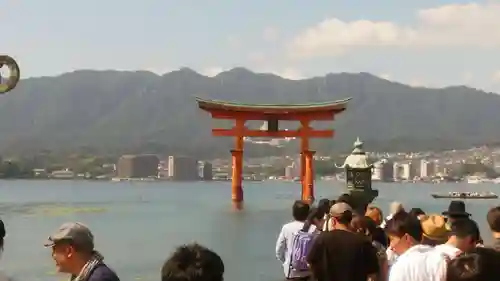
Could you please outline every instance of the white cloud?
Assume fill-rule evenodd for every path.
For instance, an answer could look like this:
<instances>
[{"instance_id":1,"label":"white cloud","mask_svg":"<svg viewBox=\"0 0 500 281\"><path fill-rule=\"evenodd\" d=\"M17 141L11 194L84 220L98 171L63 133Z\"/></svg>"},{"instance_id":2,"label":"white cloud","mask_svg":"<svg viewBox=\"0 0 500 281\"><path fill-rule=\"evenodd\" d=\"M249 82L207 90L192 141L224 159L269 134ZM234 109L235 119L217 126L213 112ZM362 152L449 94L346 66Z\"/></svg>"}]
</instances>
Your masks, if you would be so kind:
<instances>
[{"instance_id":1,"label":"white cloud","mask_svg":"<svg viewBox=\"0 0 500 281\"><path fill-rule=\"evenodd\" d=\"M271 72L277 75L286 79L293 80L300 80L305 78L298 70L291 68L286 68L284 69L279 71Z\"/></svg>"},{"instance_id":2,"label":"white cloud","mask_svg":"<svg viewBox=\"0 0 500 281\"><path fill-rule=\"evenodd\" d=\"M291 67L278 67L271 65L256 65L258 66L248 68L252 71L258 73L267 73L276 75L286 79L293 80L297 80L305 79L309 78L307 77L301 73L298 69Z\"/></svg>"},{"instance_id":3,"label":"white cloud","mask_svg":"<svg viewBox=\"0 0 500 281\"><path fill-rule=\"evenodd\" d=\"M263 38L267 41L275 41L278 39L279 35L279 30L273 27L266 27L263 33Z\"/></svg>"},{"instance_id":4,"label":"white cloud","mask_svg":"<svg viewBox=\"0 0 500 281\"><path fill-rule=\"evenodd\" d=\"M472 72L467 71L462 74L462 80L464 84L469 85L472 81L473 83L474 76Z\"/></svg>"},{"instance_id":5,"label":"white cloud","mask_svg":"<svg viewBox=\"0 0 500 281\"><path fill-rule=\"evenodd\" d=\"M493 72L492 79L493 83L498 84L500 85L500 69L498 72L497 70L494 74Z\"/></svg>"},{"instance_id":6,"label":"white cloud","mask_svg":"<svg viewBox=\"0 0 500 281\"><path fill-rule=\"evenodd\" d=\"M236 49L240 47L241 45L241 43L239 39L235 37L231 37L233 36L227 38L227 44L228 44L230 48Z\"/></svg>"},{"instance_id":7,"label":"white cloud","mask_svg":"<svg viewBox=\"0 0 500 281\"><path fill-rule=\"evenodd\" d=\"M215 67L209 67L200 71L201 74L209 77L213 77L217 75L222 72L228 70L221 67L213 66Z\"/></svg>"},{"instance_id":8,"label":"white cloud","mask_svg":"<svg viewBox=\"0 0 500 281\"><path fill-rule=\"evenodd\" d=\"M480 48L500 48L500 3L478 4L452 4L418 11L416 15L416 24L409 26L402 26L397 23L388 21L376 21L362 20L346 22L336 18L329 19L299 33L289 44L290 55L297 57L330 56L339 55L357 48L382 47L423 48L475 47Z\"/></svg>"},{"instance_id":9,"label":"white cloud","mask_svg":"<svg viewBox=\"0 0 500 281\"><path fill-rule=\"evenodd\" d=\"M253 63L261 63L265 61L266 56L261 52L253 52L248 55L248 60Z\"/></svg>"},{"instance_id":10,"label":"white cloud","mask_svg":"<svg viewBox=\"0 0 500 281\"><path fill-rule=\"evenodd\" d=\"M378 76L383 79L387 80L391 80L392 76L391 74L387 73L381 73L383 74L379 74Z\"/></svg>"},{"instance_id":11,"label":"white cloud","mask_svg":"<svg viewBox=\"0 0 500 281\"><path fill-rule=\"evenodd\" d=\"M145 70L148 71L155 73L159 75L162 75L171 72L175 70L175 68L165 67L146 67Z\"/></svg>"},{"instance_id":12,"label":"white cloud","mask_svg":"<svg viewBox=\"0 0 500 281\"><path fill-rule=\"evenodd\" d=\"M408 85L412 87L431 87L433 86L429 83L425 83L422 79L416 78L412 78L408 84Z\"/></svg>"}]
</instances>

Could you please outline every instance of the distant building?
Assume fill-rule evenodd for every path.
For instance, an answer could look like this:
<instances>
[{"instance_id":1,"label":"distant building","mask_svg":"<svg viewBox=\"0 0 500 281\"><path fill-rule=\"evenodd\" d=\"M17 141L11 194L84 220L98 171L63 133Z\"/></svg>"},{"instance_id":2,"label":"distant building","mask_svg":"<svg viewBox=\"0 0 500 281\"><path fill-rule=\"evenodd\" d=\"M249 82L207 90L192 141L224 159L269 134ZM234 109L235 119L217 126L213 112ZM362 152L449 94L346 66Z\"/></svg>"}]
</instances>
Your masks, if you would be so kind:
<instances>
[{"instance_id":1,"label":"distant building","mask_svg":"<svg viewBox=\"0 0 500 281\"><path fill-rule=\"evenodd\" d=\"M200 179L198 173L198 161L194 158L183 156L169 156L168 161L168 177L173 180L186 181L195 181Z\"/></svg>"},{"instance_id":2,"label":"distant building","mask_svg":"<svg viewBox=\"0 0 500 281\"><path fill-rule=\"evenodd\" d=\"M403 178L403 169L402 164L398 162L394 162L393 165L393 171L394 179L399 180Z\"/></svg>"},{"instance_id":3,"label":"distant building","mask_svg":"<svg viewBox=\"0 0 500 281\"><path fill-rule=\"evenodd\" d=\"M295 178L294 172L294 168L295 169L293 165L292 165L285 167L285 178L287 179L291 179Z\"/></svg>"},{"instance_id":4,"label":"distant building","mask_svg":"<svg viewBox=\"0 0 500 281\"><path fill-rule=\"evenodd\" d=\"M424 179L433 177L435 174L435 164L433 161L423 160L421 161L420 172L420 177Z\"/></svg>"},{"instance_id":5,"label":"distant building","mask_svg":"<svg viewBox=\"0 0 500 281\"><path fill-rule=\"evenodd\" d=\"M158 177L158 172L159 158L155 155L124 155L118 160L117 169L117 176L120 178L139 178Z\"/></svg>"},{"instance_id":6,"label":"distant building","mask_svg":"<svg viewBox=\"0 0 500 281\"><path fill-rule=\"evenodd\" d=\"M51 178L58 179L71 179L75 178L75 173L72 171L68 169L64 169L66 170L57 170L52 172L50 176Z\"/></svg>"},{"instance_id":7,"label":"distant building","mask_svg":"<svg viewBox=\"0 0 500 281\"><path fill-rule=\"evenodd\" d=\"M401 164L402 169L402 173L401 178L407 180L412 180L417 176L415 167L414 166L411 162L409 163L407 163Z\"/></svg>"},{"instance_id":8,"label":"distant building","mask_svg":"<svg viewBox=\"0 0 500 281\"><path fill-rule=\"evenodd\" d=\"M378 162L374 164L374 168L372 178L373 180L377 180L385 182L392 182L394 179L394 172L393 163L390 163L387 159L383 159Z\"/></svg>"},{"instance_id":9,"label":"distant building","mask_svg":"<svg viewBox=\"0 0 500 281\"><path fill-rule=\"evenodd\" d=\"M199 166L199 170L200 170L199 174L199 178L205 181L209 181L213 179L213 167L211 163L209 162L201 162L201 164Z\"/></svg>"}]
</instances>

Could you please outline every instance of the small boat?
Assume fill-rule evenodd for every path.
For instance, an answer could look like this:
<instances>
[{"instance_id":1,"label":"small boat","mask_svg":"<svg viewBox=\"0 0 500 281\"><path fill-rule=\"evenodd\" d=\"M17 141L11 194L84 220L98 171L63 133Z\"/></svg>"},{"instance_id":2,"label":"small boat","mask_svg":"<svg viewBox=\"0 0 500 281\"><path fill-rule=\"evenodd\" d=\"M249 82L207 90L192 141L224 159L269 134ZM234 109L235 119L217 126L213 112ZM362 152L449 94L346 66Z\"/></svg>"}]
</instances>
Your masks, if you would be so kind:
<instances>
[{"instance_id":1,"label":"small boat","mask_svg":"<svg viewBox=\"0 0 500 281\"><path fill-rule=\"evenodd\" d=\"M499 196L491 192L486 192L482 193L476 192L450 192L447 194L431 194L432 197L436 199L441 198L449 198L468 199L497 199L498 197Z\"/></svg>"}]
</instances>

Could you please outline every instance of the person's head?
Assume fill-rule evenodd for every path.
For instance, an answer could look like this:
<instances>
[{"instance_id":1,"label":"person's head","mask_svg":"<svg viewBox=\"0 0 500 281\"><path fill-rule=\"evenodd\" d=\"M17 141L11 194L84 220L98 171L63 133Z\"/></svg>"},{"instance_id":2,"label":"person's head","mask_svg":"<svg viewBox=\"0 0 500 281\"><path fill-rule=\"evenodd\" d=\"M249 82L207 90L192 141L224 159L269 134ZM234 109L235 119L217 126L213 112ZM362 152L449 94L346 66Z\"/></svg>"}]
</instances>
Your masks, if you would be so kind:
<instances>
[{"instance_id":1,"label":"person's head","mask_svg":"<svg viewBox=\"0 0 500 281\"><path fill-rule=\"evenodd\" d=\"M341 194L336 201L336 203L345 203L349 205L350 206L352 206L352 198L350 194L344 193L345 194Z\"/></svg>"},{"instance_id":2,"label":"person's head","mask_svg":"<svg viewBox=\"0 0 500 281\"><path fill-rule=\"evenodd\" d=\"M471 214L466 211L465 201L453 200L455 201L451 201L449 205L448 210L443 212L442 214L447 218L447 220L450 224L457 220L470 218Z\"/></svg>"},{"instance_id":3,"label":"person's head","mask_svg":"<svg viewBox=\"0 0 500 281\"><path fill-rule=\"evenodd\" d=\"M376 225L381 225L384 219L382 210L380 208L373 206L368 206L367 210L365 214L365 215L369 217L374 221Z\"/></svg>"},{"instance_id":4,"label":"person's head","mask_svg":"<svg viewBox=\"0 0 500 281\"><path fill-rule=\"evenodd\" d=\"M482 248L478 247L471 250L471 251L462 253L448 263L445 281L496 281L500 275L500 253L490 248Z\"/></svg>"},{"instance_id":5,"label":"person's head","mask_svg":"<svg viewBox=\"0 0 500 281\"><path fill-rule=\"evenodd\" d=\"M421 223L423 234L421 244L427 245L434 246L445 243L448 238L448 231L446 225L446 221L444 217L439 215L429 215L419 219Z\"/></svg>"},{"instance_id":6,"label":"person's head","mask_svg":"<svg viewBox=\"0 0 500 281\"><path fill-rule=\"evenodd\" d=\"M309 204L306 203L306 202L299 200L298 200L294 202L292 209L292 215L294 219L294 220L303 222L306 221L307 218L309 214L310 208Z\"/></svg>"},{"instance_id":7,"label":"person's head","mask_svg":"<svg viewBox=\"0 0 500 281\"><path fill-rule=\"evenodd\" d=\"M419 244L422 238L422 228L420 222L416 217L410 216L407 212L403 211L399 211L388 221L386 225L385 230L390 241L390 245L389 246L392 251L398 255L402 254L408 249L415 245Z\"/></svg>"},{"instance_id":8,"label":"person's head","mask_svg":"<svg viewBox=\"0 0 500 281\"><path fill-rule=\"evenodd\" d=\"M377 226L375 222L369 217L365 216L354 216L351 222L351 226L353 230L354 231L368 237L371 241L373 237L373 235L376 230Z\"/></svg>"},{"instance_id":9,"label":"person's head","mask_svg":"<svg viewBox=\"0 0 500 281\"><path fill-rule=\"evenodd\" d=\"M421 208L412 208L409 212L409 214L419 219L420 220L425 217L426 214L425 213Z\"/></svg>"},{"instance_id":10,"label":"person's head","mask_svg":"<svg viewBox=\"0 0 500 281\"><path fill-rule=\"evenodd\" d=\"M490 229L495 236L499 236L500 234L500 205L489 210L487 214L487 221Z\"/></svg>"},{"instance_id":11,"label":"person's head","mask_svg":"<svg viewBox=\"0 0 500 281\"><path fill-rule=\"evenodd\" d=\"M328 208L327 212L328 214L329 209L338 202L334 199L333 199L329 201L329 208Z\"/></svg>"},{"instance_id":12,"label":"person's head","mask_svg":"<svg viewBox=\"0 0 500 281\"><path fill-rule=\"evenodd\" d=\"M342 228L349 228L350 230L350 224L353 217L353 210L350 205L344 202L338 202L330 208L329 214L331 219L330 220L333 229L341 227Z\"/></svg>"},{"instance_id":13,"label":"person's head","mask_svg":"<svg viewBox=\"0 0 500 281\"><path fill-rule=\"evenodd\" d=\"M396 202L392 202L390 206L390 214L394 214L393 215L401 211L404 211L404 207L403 207L402 203L398 202L394 201Z\"/></svg>"},{"instance_id":14,"label":"person's head","mask_svg":"<svg viewBox=\"0 0 500 281\"><path fill-rule=\"evenodd\" d=\"M81 223L70 222L61 225L59 229L49 236L48 240L44 246L52 248L52 256L55 262L57 270L60 272L74 274L78 274L91 257L94 252L94 236L88 227Z\"/></svg>"},{"instance_id":15,"label":"person's head","mask_svg":"<svg viewBox=\"0 0 500 281\"><path fill-rule=\"evenodd\" d=\"M176 249L174 253L170 256L164 264L161 270L161 277L162 281L223 281L223 277L225 269L224 264L220 256L216 253L198 244L194 243L189 245L184 245Z\"/></svg>"},{"instance_id":16,"label":"person's head","mask_svg":"<svg viewBox=\"0 0 500 281\"><path fill-rule=\"evenodd\" d=\"M4 223L0 218L0 252L3 251L4 247L4 239L6 235L6 231Z\"/></svg>"},{"instance_id":17,"label":"person's head","mask_svg":"<svg viewBox=\"0 0 500 281\"><path fill-rule=\"evenodd\" d=\"M478 226L476 222L470 219L461 219L453 222L450 227L450 235L447 243L451 244L462 251L469 251L474 248L481 240L480 236L480 232Z\"/></svg>"},{"instance_id":18,"label":"person's head","mask_svg":"<svg viewBox=\"0 0 500 281\"><path fill-rule=\"evenodd\" d=\"M330 205L330 201L329 199L323 198L318 203L318 207L316 207L325 213L327 213L329 211Z\"/></svg>"},{"instance_id":19,"label":"person's head","mask_svg":"<svg viewBox=\"0 0 500 281\"><path fill-rule=\"evenodd\" d=\"M321 229L323 228L325 212L321 209L319 207L317 208L312 208L306 221L309 225L314 225L317 229Z\"/></svg>"}]
</instances>

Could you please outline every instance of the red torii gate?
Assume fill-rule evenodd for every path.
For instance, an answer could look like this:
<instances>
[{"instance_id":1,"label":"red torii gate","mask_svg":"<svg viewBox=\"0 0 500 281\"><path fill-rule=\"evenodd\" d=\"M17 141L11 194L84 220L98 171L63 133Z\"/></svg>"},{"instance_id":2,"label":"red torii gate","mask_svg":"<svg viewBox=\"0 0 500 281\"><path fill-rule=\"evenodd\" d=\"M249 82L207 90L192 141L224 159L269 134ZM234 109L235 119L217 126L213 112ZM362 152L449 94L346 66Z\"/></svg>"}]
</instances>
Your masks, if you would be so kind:
<instances>
[{"instance_id":1,"label":"red torii gate","mask_svg":"<svg viewBox=\"0 0 500 281\"><path fill-rule=\"evenodd\" d=\"M244 137L263 137L276 138L295 137L301 139L301 166L302 200L310 202L314 201L314 182L313 159L314 151L309 150L309 138L330 138L334 136L334 130L316 130L309 125L314 121L327 121L334 120L336 114L343 112L346 108L350 98L336 101L317 103L287 105L283 104L246 104L224 101L196 98L199 108L210 113L213 119L219 119L234 120L234 126L230 129L213 128L211 133L215 136L235 137L235 146L232 151L232 202L236 208L241 209L243 201L242 178ZM250 130L245 125L246 121L259 120L268 121L268 130ZM279 130L279 120L288 121L299 121L301 125L298 130Z\"/></svg>"}]
</instances>

